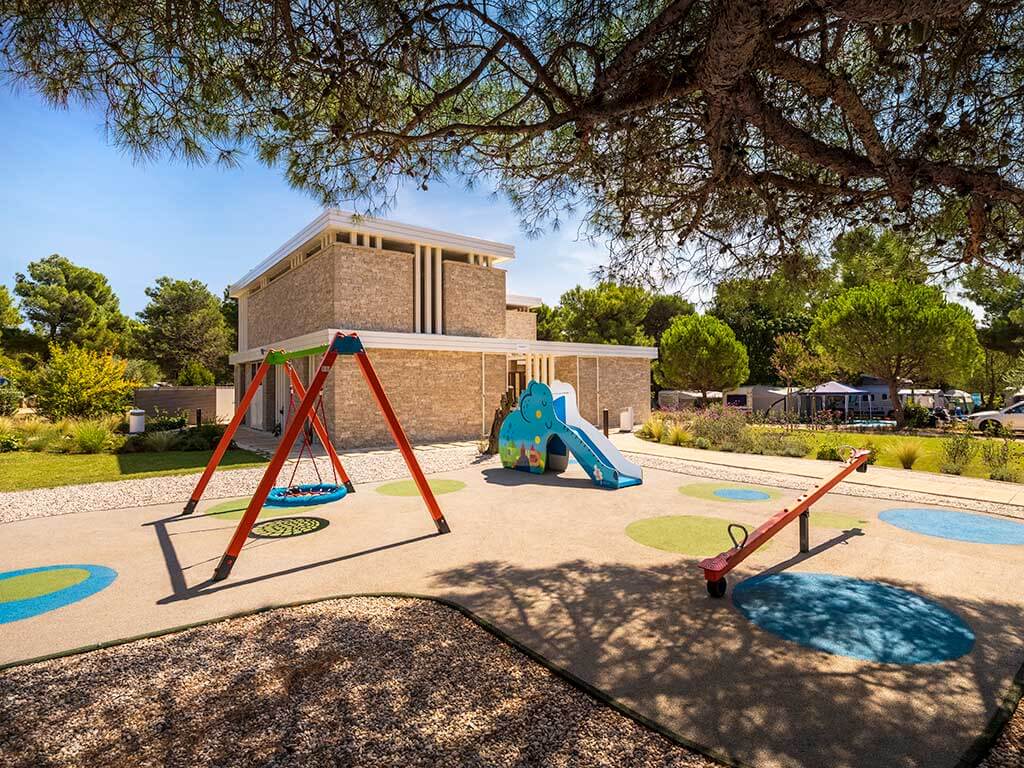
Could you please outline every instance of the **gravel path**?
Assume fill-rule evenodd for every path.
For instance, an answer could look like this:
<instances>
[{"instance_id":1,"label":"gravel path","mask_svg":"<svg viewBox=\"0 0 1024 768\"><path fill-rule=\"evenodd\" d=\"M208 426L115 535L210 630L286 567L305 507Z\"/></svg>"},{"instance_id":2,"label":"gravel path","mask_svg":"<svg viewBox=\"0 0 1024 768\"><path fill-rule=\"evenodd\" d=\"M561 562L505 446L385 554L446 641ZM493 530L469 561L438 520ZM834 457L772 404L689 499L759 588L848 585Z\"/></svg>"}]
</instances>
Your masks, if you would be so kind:
<instances>
[{"instance_id":1,"label":"gravel path","mask_svg":"<svg viewBox=\"0 0 1024 768\"><path fill-rule=\"evenodd\" d=\"M185 503L195 486L199 472L186 475L156 477L0 493L0 523L38 517L169 503ZM348 453L341 457L345 469L356 484L408 477L408 470L398 450ZM483 467L499 459L480 456L475 446L455 444L450 446L417 450L416 455L424 472L428 474L451 471L480 463ZM224 469L215 473L203 497L207 500L251 495L263 474L263 468L244 469ZM297 482L313 482L318 478L308 459L303 461L296 477ZM318 457L317 462L323 478L332 477L329 460ZM281 472L282 483L291 476L291 462Z\"/></svg>"},{"instance_id":2,"label":"gravel path","mask_svg":"<svg viewBox=\"0 0 1024 768\"><path fill-rule=\"evenodd\" d=\"M720 764L672 742L586 695L453 610L433 602L401 598L352 598L268 612L103 650L0 672L0 760L6 768L157 766L162 768L216 766L580 766L643 766L710 768Z\"/></svg>"},{"instance_id":3,"label":"gravel path","mask_svg":"<svg viewBox=\"0 0 1024 768\"><path fill-rule=\"evenodd\" d=\"M696 477L735 482L756 484L800 490L810 489L820 481L774 472L741 468L732 468L719 465L640 453L626 452L626 456L632 461L644 467L669 471ZM847 483L842 485L835 493L857 497L886 499L895 501L944 507L955 507L972 511L984 512L1024 519L1024 508L985 500L972 500L904 490L852 484Z\"/></svg>"},{"instance_id":4,"label":"gravel path","mask_svg":"<svg viewBox=\"0 0 1024 768\"><path fill-rule=\"evenodd\" d=\"M989 753L979 764L978 768L1019 768L1024 765L1024 706L1019 705Z\"/></svg>"},{"instance_id":5,"label":"gravel path","mask_svg":"<svg viewBox=\"0 0 1024 768\"><path fill-rule=\"evenodd\" d=\"M1019 768L1024 765L1024 706L1018 705L1016 711L1007 726L992 745L992 749L978 765L978 768Z\"/></svg>"}]
</instances>

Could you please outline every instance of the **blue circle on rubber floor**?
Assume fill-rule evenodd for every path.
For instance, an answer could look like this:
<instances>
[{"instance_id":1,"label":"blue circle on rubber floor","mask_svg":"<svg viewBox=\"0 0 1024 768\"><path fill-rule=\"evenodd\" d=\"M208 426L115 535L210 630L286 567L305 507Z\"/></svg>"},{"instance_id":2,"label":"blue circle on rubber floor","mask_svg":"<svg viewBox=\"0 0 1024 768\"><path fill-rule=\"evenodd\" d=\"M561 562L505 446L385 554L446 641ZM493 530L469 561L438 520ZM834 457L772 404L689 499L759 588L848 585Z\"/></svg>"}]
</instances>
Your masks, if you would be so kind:
<instances>
[{"instance_id":1,"label":"blue circle on rubber floor","mask_svg":"<svg viewBox=\"0 0 1024 768\"><path fill-rule=\"evenodd\" d=\"M8 623L28 618L57 609L84 599L108 587L117 577L116 571L104 566L81 564L60 564L9 571L0 573L0 581L12 578L60 570L83 570L88 572L88 576L83 580L65 588L28 598L0 602L0 624Z\"/></svg>"},{"instance_id":2,"label":"blue circle on rubber floor","mask_svg":"<svg viewBox=\"0 0 1024 768\"><path fill-rule=\"evenodd\" d=\"M944 509L906 508L896 508L884 511L879 515L880 519L897 527L920 534L947 539L976 543L1008 545L1024 545L1024 523L988 516Z\"/></svg>"},{"instance_id":3,"label":"blue circle on rubber floor","mask_svg":"<svg viewBox=\"0 0 1024 768\"><path fill-rule=\"evenodd\" d=\"M877 582L827 574L799 573L782 573L758 576L738 584L733 591L733 602L746 618L765 630L806 647L856 659L901 665L936 663L958 658L971 650L975 640L974 632L962 619L939 604L909 591Z\"/></svg>"},{"instance_id":4,"label":"blue circle on rubber floor","mask_svg":"<svg viewBox=\"0 0 1024 768\"><path fill-rule=\"evenodd\" d=\"M714 496L725 499L739 501L756 501L767 500L771 498L770 494L759 490L744 488L719 488L712 492Z\"/></svg>"}]
</instances>

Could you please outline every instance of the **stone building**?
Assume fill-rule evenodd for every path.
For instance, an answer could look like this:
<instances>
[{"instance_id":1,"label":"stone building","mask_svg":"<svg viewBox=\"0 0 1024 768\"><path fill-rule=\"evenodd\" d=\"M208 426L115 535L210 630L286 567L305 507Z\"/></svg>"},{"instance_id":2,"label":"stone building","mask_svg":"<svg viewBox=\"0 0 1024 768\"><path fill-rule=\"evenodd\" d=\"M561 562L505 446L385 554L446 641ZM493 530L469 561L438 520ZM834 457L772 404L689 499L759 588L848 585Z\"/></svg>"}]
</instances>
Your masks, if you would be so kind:
<instances>
[{"instance_id":1,"label":"stone building","mask_svg":"<svg viewBox=\"0 0 1024 768\"><path fill-rule=\"evenodd\" d=\"M329 209L230 287L239 309L238 352L232 355L238 402L268 348L297 351L327 343L337 330L357 331L411 441L416 442L477 438L486 434L503 391L531 379L565 381L576 387L580 413L599 425L603 408L610 411L611 426L617 426L620 410L632 405L637 419L646 419L650 409L649 366L657 354L655 348L537 341L535 310L541 300L507 293L505 265L515 258L514 246ZM353 360L340 358L324 389L324 409L336 443L346 447L386 445L391 439ZM277 369L256 395L245 421L253 428L270 430L286 416L289 396L284 369ZM316 361L311 356L293 361L299 375L308 382Z\"/></svg>"}]
</instances>

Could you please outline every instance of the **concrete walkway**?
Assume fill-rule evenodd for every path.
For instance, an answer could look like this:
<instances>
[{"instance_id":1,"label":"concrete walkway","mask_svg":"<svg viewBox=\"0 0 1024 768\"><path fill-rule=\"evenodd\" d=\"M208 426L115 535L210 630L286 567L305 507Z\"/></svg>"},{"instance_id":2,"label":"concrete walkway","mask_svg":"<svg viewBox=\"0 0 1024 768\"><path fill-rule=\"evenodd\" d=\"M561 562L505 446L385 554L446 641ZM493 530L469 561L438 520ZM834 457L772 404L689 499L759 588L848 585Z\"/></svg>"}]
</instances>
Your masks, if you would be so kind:
<instances>
[{"instance_id":1,"label":"concrete walkway","mask_svg":"<svg viewBox=\"0 0 1024 768\"><path fill-rule=\"evenodd\" d=\"M969 544L917 535L879 521L878 514L893 502L834 494L818 510L855 518L858 526L846 531L812 525L810 554L797 555L796 530L788 530L745 562L730 580L735 583L767 569L820 572L883 581L938 603L967 622L977 638L972 649L958 659L923 665L883 664L823 653L781 639L746 620L729 599L708 599L695 559L641 545L624 534L629 523L660 515L692 514L755 525L799 493L787 490L778 501L741 504L688 497L678 487L700 478L646 469L644 485L620 491L597 490L576 466L561 476L533 476L488 466L445 473L467 487L439 497L453 533L438 537L418 497L384 496L365 484L345 500L295 513L329 522L320 531L291 538L251 538L228 581L213 583L208 578L235 526L235 521L201 514L181 518L178 505L112 510L24 520L0 526L0 562L5 570L63 563L103 564L119 573L113 585L90 597L42 615L0 625L0 662L17 660L285 602L342 594L397 591L441 596L460 603L546 657L685 738L746 765L854 768L950 768L983 730L1024 657L1019 625L1024 596L1016 586L1024 575L1024 547Z\"/></svg>"},{"instance_id":2,"label":"concrete walkway","mask_svg":"<svg viewBox=\"0 0 1024 768\"><path fill-rule=\"evenodd\" d=\"M1020 507L1024 507L1024 485L977 478L872 466L869 472L852 476L845 482L854 485L929 494L954 499L988 501ZM638 438L634 433L610 433L610 440L622 451L676 459L724 467L746 469L819 480L835 472L835 463L811 459L724 452L667 445Z\"/></svg>"}]
</instances>

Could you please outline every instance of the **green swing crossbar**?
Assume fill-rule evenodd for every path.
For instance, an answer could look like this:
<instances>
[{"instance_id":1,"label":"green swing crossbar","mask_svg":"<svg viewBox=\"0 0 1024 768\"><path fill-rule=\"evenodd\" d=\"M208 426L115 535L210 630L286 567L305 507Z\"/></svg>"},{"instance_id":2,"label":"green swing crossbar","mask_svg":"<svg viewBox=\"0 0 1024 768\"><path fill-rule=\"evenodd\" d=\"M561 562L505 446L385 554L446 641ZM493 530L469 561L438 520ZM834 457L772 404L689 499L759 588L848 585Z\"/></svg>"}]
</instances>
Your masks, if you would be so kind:
<instances>
[{"instance_id":1,"label":"green swing crossbar","mask_svg":"<svg viewBox=\"0 0 1024 768\"><path fill-rule=\"evenodd\" d=\"M276 350L272 351L267 355L266 360L270 365L280 365L288 361L299 358L324 354L329 345L320 345L318 346L300 350L290 351Z\"/></svg>"}]
</instances>

